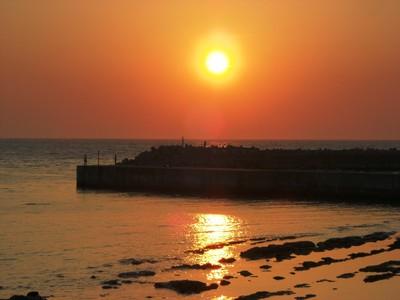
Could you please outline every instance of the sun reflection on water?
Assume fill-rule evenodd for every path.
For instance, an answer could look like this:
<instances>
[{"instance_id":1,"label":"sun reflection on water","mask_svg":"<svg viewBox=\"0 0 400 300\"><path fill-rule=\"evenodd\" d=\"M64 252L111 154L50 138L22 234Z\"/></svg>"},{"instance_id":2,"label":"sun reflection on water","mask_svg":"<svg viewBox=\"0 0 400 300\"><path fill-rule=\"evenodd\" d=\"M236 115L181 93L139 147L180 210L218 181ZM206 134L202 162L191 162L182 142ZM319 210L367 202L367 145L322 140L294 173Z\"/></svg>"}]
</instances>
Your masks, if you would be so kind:
<instances>
[{"instance_id":1,"label":"sun reflection on water","mask_svg":"<svg viewBox=\"0 0 400 300\"><path fill-rule=\"evenodd\" d=\"M232 246L222 246L225 243L234 240L243 235L242 223L241 220L232 216L221 214L199 214L195 216L195 221L191 226L191 230L194 235L193 246L194 249L203 249L208 246L215 245L215 249L210 249L206 251L201 255L197 255L194 259L195 262L201 264L209 263L214 264L220 264L218 261L222 258L235 257ZM207 275L208 280L222 279L223 276L227 274L227 270L224 264L221 269L211 270Z\"/></svg>"},{"instance_id":2,"label":"sun reflection on water","mask_svg":"<svg viewBox=\"0 0 400 300\"><path fill-rule=\"evenodd\" d=\"M212 300L229 300L233 299L232 297L228 297L224 295L220 295L220 296L213 297Z\"/></svg>"}]
</instances>

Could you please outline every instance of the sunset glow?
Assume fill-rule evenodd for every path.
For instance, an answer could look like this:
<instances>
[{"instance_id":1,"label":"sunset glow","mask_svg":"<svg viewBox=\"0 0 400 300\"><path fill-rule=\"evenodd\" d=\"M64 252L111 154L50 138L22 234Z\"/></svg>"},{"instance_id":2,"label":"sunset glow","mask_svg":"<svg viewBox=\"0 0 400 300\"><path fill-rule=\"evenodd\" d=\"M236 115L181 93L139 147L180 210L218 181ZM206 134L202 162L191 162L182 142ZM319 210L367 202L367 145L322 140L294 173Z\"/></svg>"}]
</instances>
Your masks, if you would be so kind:
<instances>
[{"instance_id":1,"label":"sunset glow","mask_svg":"<svg viewBox=\"0 0 400 300\"><path fill-rule=\"evenodd\" d=\"M174 138L182 136L193 138L276 139L400 139L400 127L397 114L400 108L398 76L400 68L398 52L400 41L398 36L400 1L312 1L304 5L297 1L161 1L155 5L140 1L121 1L117 3L85 1L45 1L40 6L19 1L1 1L0 8L0 53L0 137L151 138Z\"/></svg>"}]
</instances>

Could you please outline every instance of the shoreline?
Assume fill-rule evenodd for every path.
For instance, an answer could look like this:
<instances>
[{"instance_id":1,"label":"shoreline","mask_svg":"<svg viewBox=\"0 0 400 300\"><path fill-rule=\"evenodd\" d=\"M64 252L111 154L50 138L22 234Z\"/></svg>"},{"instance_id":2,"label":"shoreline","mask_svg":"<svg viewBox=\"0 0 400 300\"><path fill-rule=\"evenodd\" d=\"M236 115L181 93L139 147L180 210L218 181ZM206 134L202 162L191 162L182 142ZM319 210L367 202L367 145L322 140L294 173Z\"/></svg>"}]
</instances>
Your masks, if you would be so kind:
<instances>
[{"instance_id":1,"label":"shoreline","mask_svg":"<svg viewBox=\"0 0 400 300\"><path fill-rule=\"evenodd\" d=\"M187 252L186 257L179 260L171 260L168 268L161 268L159 258L133 257L124 257L114 262L109 262L97 267L93 266L88 270L94 284L85 294L113 299L144 298L173 298L184 297L188 299L197 299L201 296L211 299L263 299L275 296L279 299L300 299L333 297L343 299L375 299L374 295L384 295L387 286L397 286L400 272L400 262L397 258L400 247L400 235L396 232L371 232L367 235L334 237L323 239L318 235L297 235L250 238L239 240L226 241L222 243L205 245L202 252L195 251ZM22 300L69 299L67 295L55 295L47 297L4 298ZM361 288L356 291L356 296L346 293L357 284ZM260 255L245 257L248 253L255 251Z\"/></svg>"}]
</instances>

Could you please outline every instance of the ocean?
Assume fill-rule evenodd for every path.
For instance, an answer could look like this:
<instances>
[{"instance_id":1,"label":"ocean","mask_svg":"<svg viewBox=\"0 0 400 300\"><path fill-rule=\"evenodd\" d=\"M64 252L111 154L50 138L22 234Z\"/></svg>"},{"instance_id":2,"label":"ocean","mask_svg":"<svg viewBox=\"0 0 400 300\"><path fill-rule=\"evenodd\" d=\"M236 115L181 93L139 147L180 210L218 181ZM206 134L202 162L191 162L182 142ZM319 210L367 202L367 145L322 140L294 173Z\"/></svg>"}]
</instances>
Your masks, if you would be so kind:
<instances>
[{"instance_id":1,"label":"ocean","mask_svg":"<svg viewBox=\"0 0 400 300\"><path fill-rule=\"evenodd\" d=\"M55 299L97 299L101 296L111 299L176 298L177 293L154 289L151 280L124 285L114 290L103 290L101 282L116 277L119 272L130 270L134 267L125 265L121 259L132 258L146 260L138 267L152 270L164 278L202 278L211 281L219 280L229 269L215 271L188 271L182 274L166 271L172 266L184 263L218 263L219 258L239 255L236 246L219 248L200 256L189 251L195 249L202 249L208 245L266 237L272 238L287 235L308 236L312 239L323 239L334 236L362 235L376 231L400 231L400 206L381 204L363 204L346 201L329 202L305 199L276 199L266 198L238 199L190 197L154 194L81 191L76 189L76 165L83 163L83 155L88 154L89 165L97 163L97 151L100 151L100 164L112 164L116 153L119 160L133 157L142 151L161 144L179 144L180 140L68 140L2 139L0 143L0 299L16 294L24 294L32 290L38 290L44 295L53 295ZM325 148L334 149L357 148L400 148L400 141L206 141L210 144L223 145L227 144L273 148ZM248 290L240 284L235 288L233 284L224 291L220 288L203 297L207 299L227 299ZM188 142L192 144L203 144L200 140Z\"/></svg>"}]
</instances>

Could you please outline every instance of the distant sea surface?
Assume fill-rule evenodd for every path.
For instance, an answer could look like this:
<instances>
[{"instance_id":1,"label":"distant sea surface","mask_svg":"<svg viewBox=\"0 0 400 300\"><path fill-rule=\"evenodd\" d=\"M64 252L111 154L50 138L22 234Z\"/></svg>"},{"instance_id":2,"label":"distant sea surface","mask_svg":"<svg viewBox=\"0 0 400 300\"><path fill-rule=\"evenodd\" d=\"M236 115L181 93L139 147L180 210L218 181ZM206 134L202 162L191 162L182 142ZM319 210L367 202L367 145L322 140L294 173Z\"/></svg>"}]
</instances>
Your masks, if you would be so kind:
<instances>
[{"instance_id":1,"label":"distant sea surface","mask_svg":"<svg viewBox=\"0 0 400 300\"><path fill-rule=\"evenodd\" d=\"M376 204L366 205L337 202L311 201L287 199L241 199L209 198L146 194L76 191L75 166L82 163L84 154L88 154L89 164L95 164L100 150L100 164L113 163L115 152L119 159L132 158L140 152L162 144L180 144L179 140L49 140L3 139L0 143L0 287L0 299L18 293L25 293L30 290L39 290L48 295L55 295L57 299L76 299L85 295L85 299L98 299L99 282L90 278L95 272L99 278L118 272L120 259L130 257L149 258L159 261L161 265L153 266L159 271L176 261L195 261L185 251L224 241L268 235L300 234L343 235L367 233L373 231L400 230L399 207ZM207 141L208 144L223 145L229 144L270 148L344 149L355 148L400 148L400 141L247 141ZM203 144L201 140L189 141L190 144Z\"/></svg>"}]
</instances>

